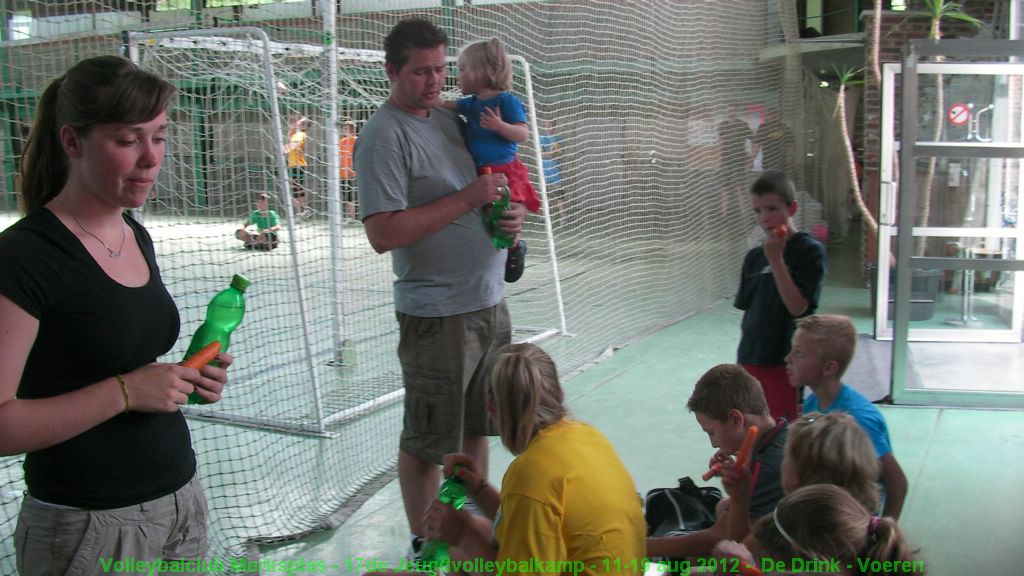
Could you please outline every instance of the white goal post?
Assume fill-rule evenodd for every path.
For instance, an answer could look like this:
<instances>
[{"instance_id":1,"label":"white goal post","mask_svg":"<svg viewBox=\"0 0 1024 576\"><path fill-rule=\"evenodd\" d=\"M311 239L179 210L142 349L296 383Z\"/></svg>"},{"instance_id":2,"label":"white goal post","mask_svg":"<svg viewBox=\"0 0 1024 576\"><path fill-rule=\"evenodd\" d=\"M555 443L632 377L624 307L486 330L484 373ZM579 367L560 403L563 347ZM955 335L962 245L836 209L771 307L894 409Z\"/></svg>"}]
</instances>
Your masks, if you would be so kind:
<instances>
[{"instance_id":1,"label":"white goal post","mask_svg":"<svg viewBox=\"0 0 1024 576\"><path fill-rule=\"evenodd\" d=\"M328 389L375 377L366 370L354 369L361 359L378 359L370 364L386 363L390 350L382 348L357 356L351 342L382 336L393 329L393 317L367 323L354 320L362 312L345 293L354 285L373 280L378 286L363 285L363 289L380 291L390 287L390 279L381 274L380 259L361 251L349 262L345 257L365 241L357 224L345 220L338 156L329 143L337 142L340 114L357 114L364 119L385 101L390 90L383 70L384 52L272 41L259 27L129 33L130 56L143 67L152 70L178 85L183 94L176 111L193 119L199 110L244 109L229 119L230 129L209 115L203 128L179 133L172 139L167 166L171 175L187 175L159 184L155 197L198 198L206 194L206 205L175 209L182 202L151 203L142 210L148 226L174 234L185 223L173 221L176 214L195 224L208 221L209 213L247 213L243 200L251 192L233 185L233 172L221 181L214 175L203 181L186 176L199 173L189 163L214 164L224 157L245 157L268 182L285 217L288 255L268 273L276 283L260 283L260 270L250 293L263 295L270 289L281 290L282 298L262 303L259 313L268 325L279 327L281 318L292 318L295 349L282 351L290 370L272 370L277 376L262 379L272 386L282 385L280 379L298 380L304 390L292 396L309 398L305 418L279 418L253 403L243 409L225 401L212 408L188 407L190 417L304 434L329 435L329 428L379 409L403 398L401 385L355 403L336 404L323 401ZM540 168L543 164L529 62L514 55L515 86L521 91L528 111L532 146L524 147L542 203L540 225L547 252L543 266L531 266L521 293L547 300L542 308L514 315L527 321L514 326L514 340L536 342L555 335L568 335L546 185ZM319 148L309 148L305 188L314 196L323 220L302 221L293 203L289 170L284 153L286 117L300 114L310 117L318 132ZM191 247L204 261L228 258L220 248ZM170 270L185 277L198 275L185 263ZM252 339L247 321L239 329L241 339ZM308 284L318 285L324 297L311 296ZM282 364L265 355L260 355L260 364ZM190 307L182 312L194 316L203 310ZM218 137L218 133L230 131L235 137ZM510 285L510 303L518 296ZM245 368L234 378L246 378ZM379 298L375 306L388 304ZM457 89L446 92L454 98Z\"/></svg>"}]
</instances>

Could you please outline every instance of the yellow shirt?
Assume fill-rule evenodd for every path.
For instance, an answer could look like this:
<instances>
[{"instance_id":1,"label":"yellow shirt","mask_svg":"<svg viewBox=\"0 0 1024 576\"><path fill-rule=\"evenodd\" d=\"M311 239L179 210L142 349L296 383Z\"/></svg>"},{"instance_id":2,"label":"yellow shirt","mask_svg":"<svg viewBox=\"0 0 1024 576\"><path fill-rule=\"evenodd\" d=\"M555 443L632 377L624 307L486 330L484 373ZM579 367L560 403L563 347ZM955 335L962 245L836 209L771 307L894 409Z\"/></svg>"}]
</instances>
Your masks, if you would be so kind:
<instances>
[{"instance_id":1,"label":"yellow shirt","mask_svg":"<svg viewBox=\"0 0 1024 576\"><path fill-rule=\"evenodd\" d=\"M289 141L293 145L289 147L288 156L288 167L306 166L307 164L304 152L306 133L303 131L298 131L290 136Z\"/></svg>"},{"instance_id":2,"label":"yellow shirt","mask_svg":"<svg viewBox=\"0 0 1024 576\"><path fill-rule=\"evenodd\" d=\"M646 550L645 543L646 527L641 508L641 502L632 479L607 439L595 428L585 423L567 419L543 429L510 465L503 479L501 491L501 504L495 523L498 562L516 561L519 572L527 571L537 574L642 574Z\"/></svg>"}]
</instances>

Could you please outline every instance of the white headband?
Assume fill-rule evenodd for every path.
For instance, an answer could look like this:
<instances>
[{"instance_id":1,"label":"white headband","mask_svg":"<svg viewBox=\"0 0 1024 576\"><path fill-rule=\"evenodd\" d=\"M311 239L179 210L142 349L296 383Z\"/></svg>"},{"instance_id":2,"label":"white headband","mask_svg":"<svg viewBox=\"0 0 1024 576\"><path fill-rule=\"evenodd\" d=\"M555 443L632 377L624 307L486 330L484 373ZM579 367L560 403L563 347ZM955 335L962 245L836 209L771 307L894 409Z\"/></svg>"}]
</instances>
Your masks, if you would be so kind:
<instances>
[{"instance_id":1,"label":"white headband","mask_svg":"<svg viewBox=\"0 0 1024 576\"><path fill-rule=\"evenodd\" d=\"M783 537L791 546L795 551L800 550L800 547L790 535L786 531L782 526L778 518L777 512L779 511L777 507L773 512L772 516L773 520L775 526L779 532Z\"/></svg>"}]
</instances>

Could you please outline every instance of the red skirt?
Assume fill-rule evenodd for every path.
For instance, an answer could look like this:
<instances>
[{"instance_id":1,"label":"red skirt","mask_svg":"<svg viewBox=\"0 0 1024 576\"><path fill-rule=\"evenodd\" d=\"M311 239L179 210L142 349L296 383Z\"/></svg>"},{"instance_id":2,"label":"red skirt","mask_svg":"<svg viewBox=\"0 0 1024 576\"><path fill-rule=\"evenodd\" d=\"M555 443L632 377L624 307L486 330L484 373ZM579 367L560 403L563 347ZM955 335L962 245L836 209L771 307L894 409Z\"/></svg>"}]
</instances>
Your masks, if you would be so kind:
<instances>
[{"instance_id":1,"label":"red skirt","mask_svg":"<svg viewBox=\"0 0 1024 576\"><path fill-rule=\"evenodd\" d=\"M506 175L509 185L511 202L523 203L530 212L538 213L541 207L539 197L531 182L526 168L518 158L510 162L503 164L485 166L491 169L492 173L501 173ZM483 173L481 168L478 173Z\"/></svg>"}]
</instances>

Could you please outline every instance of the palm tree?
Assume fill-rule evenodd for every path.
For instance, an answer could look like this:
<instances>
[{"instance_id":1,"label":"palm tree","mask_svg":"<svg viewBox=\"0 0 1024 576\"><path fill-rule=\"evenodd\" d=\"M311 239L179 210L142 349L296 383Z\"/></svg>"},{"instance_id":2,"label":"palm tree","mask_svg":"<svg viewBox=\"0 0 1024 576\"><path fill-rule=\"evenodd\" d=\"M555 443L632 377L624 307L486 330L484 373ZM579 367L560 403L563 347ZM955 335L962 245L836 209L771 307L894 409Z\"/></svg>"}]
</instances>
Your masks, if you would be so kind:
<instances>
[{"instance_id":1,"label":"palm tree","mask_svg":"<svg viewBox=\"0 0 1024 576\"><path fill-rule=\"evenodd\" d=\"M983 25L982 21L963 12L962 6L960 3L947 0L923 0L931 17L931 24L929 34L929 39L937 40L942 38L941 25L942 21L946 19L953 19L963 21L979 28Z\"/></svg>"},{"instance_id":2,"label":"palm tree","mask_svg":"<svg viewBox=\"0 0 1024 576\"><path fill-rule=\"evenodd\" d=\"M948 19L953 19L966 22L976 27L982 27L982 21L963 12L961 3L946 0L923 0L931 20L928 37L935 42L942 38L942 21ZM917 226L927 226L930 218L931 202L931 190L934 179L936 166L936 157L930 157L925 178L923 182L921 201L921 210L917 219ZM935 74L935 123L932 141L937 142L941 140L944 124L944 109L943 74ZM924 253L926 237L917 237L915 241L915 254L921 257ZM936 56L935 61L943 61L943 56Z\"/></svg>"},{"instance_id":3,"label":"palm tree","mask_svg":"<svg viewBox=\"0 0 1024 576\"><path fill-rule=\"evenodd\" d=\"M863 220L867 224L871 237L876 236L878 229L878 223L865 204L856 171L856 164L852 144L846 119L846 90L847 86L854 83L854 77L864 69L855 70L848 68L840 69L832 67L838 78L839 86L834 116L837 117L846 154L847 166L854 193L854 199Z\"/></svg>"},{"instance_id":4,"label":"palm tree","mask_svg":"<svg viewBox=\"0 0 1024 576\"><path fill-rule=\"evenodd\" d=\"M874 0L873 8L874 14L872 21L872 26L869 45L868 67L871 73L871 78L875 88L879 88L881 83L880 60L879 55L880 45L881 15L883 4L883 0Z\"/></svg>"}]
</instances>

